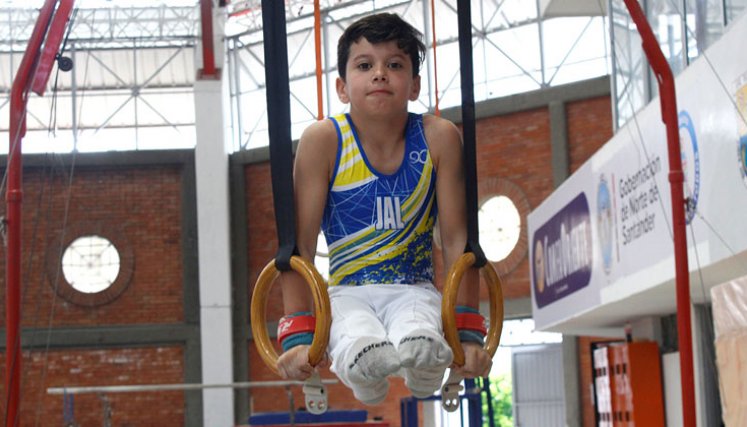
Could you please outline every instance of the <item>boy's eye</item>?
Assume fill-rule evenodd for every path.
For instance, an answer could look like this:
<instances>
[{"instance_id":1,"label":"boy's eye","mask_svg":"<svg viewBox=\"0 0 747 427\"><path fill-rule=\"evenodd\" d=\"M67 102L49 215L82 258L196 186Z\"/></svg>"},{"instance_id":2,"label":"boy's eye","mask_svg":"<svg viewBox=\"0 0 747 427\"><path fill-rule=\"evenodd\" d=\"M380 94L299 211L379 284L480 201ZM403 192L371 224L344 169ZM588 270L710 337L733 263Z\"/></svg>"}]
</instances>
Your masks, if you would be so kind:
<instances>
[{"instance_id":1,"label":"boy's eye","mask_svg":"<svg viewBox=\"0 0 747 427\"><path fill-rule=\"evenodd\" d=\"M359 63L357 66L357 68L363 71L369 70L371 67L372 66L368 63L362 62L364 63Z\"/></svg>"},{"instance_id":2,"label":"boy's eye","mask_svg":"<svg viewBox=\"0 0 747 427\"><path fill-rule=\"evenodd\" d=\"M399 69L403 68L403 64L402 64L398 62L393 62L388 64L388 67L392 69Z\"/></svg>"}]
</instances>

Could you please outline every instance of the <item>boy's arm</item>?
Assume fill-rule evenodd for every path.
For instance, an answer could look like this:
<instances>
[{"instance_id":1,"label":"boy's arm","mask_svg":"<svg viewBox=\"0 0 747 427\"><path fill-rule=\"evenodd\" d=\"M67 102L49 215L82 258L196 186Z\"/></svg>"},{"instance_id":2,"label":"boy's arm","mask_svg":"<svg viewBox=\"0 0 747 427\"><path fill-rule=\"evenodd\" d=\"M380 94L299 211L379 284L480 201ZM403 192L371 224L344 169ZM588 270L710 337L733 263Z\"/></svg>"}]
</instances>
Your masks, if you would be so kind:
<instances>
[{"instance_id":1,"label":"boy's arm","mask_svg":"<svg viewBox=\"0 0 747 427\"><path fill-rule=\"evenodd\" d=\"M460 131L449 121L431 116L426 116L426 132L437 173L436 186L436 196L438 203L438 217L444 266L446 272L453 265L464 252L467 241L467 222L464 165ZM479 308L479 276L477 270L469 269L464 275L457 298L457 304L475 308Z\"/></svg>"},{"instance_id":2,"label":"boy's arm","mask_svg":"<svg viewBox=\"0 0 747 427\"><path fill-rule=\"evenodd\" d=\"M296 241L300 256L313 263L316 251L316 246L329 185L330 172L336 152L336 133L332 123L327 120L312 124L306 129L300 139L294 163L294 191L296 222ZM311 293L308 286L300 275L294 272L281 274L284 314L290 314L301 311L311 311L312 307Z\"/></svg>"},{"instance_id":3,"label":"boy's arm","mask_svg":"<svg viewBox=\"0 0 747 427\"><path fill-rule=\"evenodd\" d=\"M467 217L463 151L460 132L450 121L431 116L425 116L426 135L437 172L436 187L436 196L438 203L438 219L441 238L444 267L447 272L464 252L467 241ZM465 365L458 369L463 376L469 378L485 376L489 373L492 361L488 353L476 343L463 343L465 354ZM479 309L479 289L480 281L479 272L473 267L465 272L457 296L457 305L469 307Z\"/></svg>"},{"instance_id":4,"label":"boy's arm","mask_svg":"<svg viewBox=\"0 0 747 427\"><path fill-rule=\"evenodd\" d=\"M300 256L313 264L316 251L317 239L326 202L330 176L336 153L337 136L333 124L328 120L313 123L305 130L299 142L294 165L294 190L296 217L296 241ZM301 312L312 312L313 302L308 284L299 274L291 271L284 273L280 276L284 311L286 315ZM308 345L299 345L282 354L278 361L278 368L284 378L300 380L305 380L314 370L308 363Z\"/></svg>"}]
</instances>

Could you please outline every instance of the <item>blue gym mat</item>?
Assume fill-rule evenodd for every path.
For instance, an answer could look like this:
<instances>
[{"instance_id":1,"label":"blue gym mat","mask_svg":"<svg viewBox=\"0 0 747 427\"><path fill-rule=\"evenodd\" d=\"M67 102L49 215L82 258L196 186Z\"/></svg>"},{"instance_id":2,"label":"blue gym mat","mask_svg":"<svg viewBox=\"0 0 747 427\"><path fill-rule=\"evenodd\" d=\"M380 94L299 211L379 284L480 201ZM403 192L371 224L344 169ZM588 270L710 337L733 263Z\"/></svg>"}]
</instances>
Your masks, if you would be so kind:
<instances>
[{"instance_id":1,"label":"blue gym mat","mask_svg":"<svg viewBox=\"0 0 747 427\"><path fill-rule=\"evenodd\" d=\"M337 410L333 411L328 411L322 414L317 415L303 411L299 411L294 414L294 420L296 424L322 423L345 422L366 422L368 414L366 410ZM250 416L249 423L252 426L290 424L290 414L287 412L270 412L268 413L260 413Z\"/></svg>"}]
</instances>

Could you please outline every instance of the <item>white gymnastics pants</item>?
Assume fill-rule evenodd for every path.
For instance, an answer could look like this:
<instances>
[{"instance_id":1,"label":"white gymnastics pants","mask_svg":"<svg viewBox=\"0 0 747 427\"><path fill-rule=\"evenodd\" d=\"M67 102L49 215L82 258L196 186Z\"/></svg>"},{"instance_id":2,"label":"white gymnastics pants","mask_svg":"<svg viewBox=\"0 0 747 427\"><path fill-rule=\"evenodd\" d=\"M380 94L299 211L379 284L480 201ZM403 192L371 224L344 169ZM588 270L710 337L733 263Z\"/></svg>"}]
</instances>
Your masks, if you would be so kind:
<instances>
[{"instance_id":1,"label":"white gymnastics pants","mask_svg":"<svg viewBox=\"0 0 747 427\"><path fill-rule=\"evenodd\" d=\"M348 354L351 346L359 337L370 337L383 341L388 340L397 348L402 338L417 330L432 331L436 337L442 337L441 304L441 295L431 283L412 285L385 285L337 286L328 288L332 313L332 321L328 351L332 360L331 369L346 385L350 385L346 377L346 362L351 355Z\"/></svg>"}]
</instances>

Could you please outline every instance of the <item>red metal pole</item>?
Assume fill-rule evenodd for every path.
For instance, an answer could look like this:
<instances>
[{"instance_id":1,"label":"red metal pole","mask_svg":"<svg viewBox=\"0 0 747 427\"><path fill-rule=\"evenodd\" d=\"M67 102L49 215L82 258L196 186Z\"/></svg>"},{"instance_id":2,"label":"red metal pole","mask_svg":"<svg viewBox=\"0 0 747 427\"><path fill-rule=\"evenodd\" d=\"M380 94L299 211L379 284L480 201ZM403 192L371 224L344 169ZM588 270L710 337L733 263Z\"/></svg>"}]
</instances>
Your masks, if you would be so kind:
<instances>
[{"instance_id":1,"label":"red metal pole","mask_svg":"<svg viewBox=\"0 0 747 427\"><path fill-rule=\"evenodd\" d=\"M201 25L202 33L202 42L203 64L200 77L203 78L216 78L216 72L214 48L213 31L212 0L200 0Z\"/></svg>"},{"instance_id":2,"label":"red metal pole","mask_svg":"<svg viewBox=\"0 0 747 427\"><path fill-rule=\"evenodd\" d=\"M685 212L685 201L683 195L683 187L684 175L682 170L680 142L674 78L669 65L665 58L640 6L636 0L624 0L641 36L643 48L659 83L662 120L666 126L670 170L669 175L672 209L674 242L676 293L681 384L682 388L683 427L696 427L696 415L694 386L690 297Z\"/></svg>"},{"instance_id":3,"label":"red metal pole","mask_svg":"<svg viewBox=\"0 0 747 427\"><path fill-rule=\"evenodd\" d=\"M315 51L316 73L317 99L317 119L321 121L324 117L323 106L322 81L322 64L321 41L321 24L320 1L316 0L314 2L314 23L315 21L314 29Z\"/></svg>"},{"instance_id":4,"label":"red metal pole","mask_svg":"<svg viewBox=\"0 0 747 427\"><path fill-rule=\"evenodd\" d=\"M54 66L56 56L59 52L74 4L74 0L59 0L59 3L48 27L46 38L44 40L44 47L37 58L37 65L35 69L31 81L30 90L43 97L52 70Z\"/></svg>"},{"instance_id":5,"label":"red metal pole","mask_svg":"<svg viewBox=\"0 0 747 427\"><path fill-rule=\"evenodd\" d=\"M435 100L434 115L440 117L439 96L438 85L437 62L437 49L436 30L435 7L435 0L431 0L430 6L431 8L431 17L432 39L433 60L434 80L434 88Z\"/></svg>"},{"instance_id":6,"label":"red metal pole","mask_svg":"<svg viewBox=\"0 0 747 427\"><path fill-rule=\"evenodd\" d=\"M9 135L9 150L7 168L6 215L7 237L6 260L6 357L5 376L6 404L5 427L18 426L20 419L19 414L21 373L20 330L21 271L20 266L21 260L22 170L21 151L22 139L26 131L26 109L28 92L44 39L45 39L57 0L47 0L41 9L25 53L18 70L11 89Z\"/></svg>"}]
</instances>

